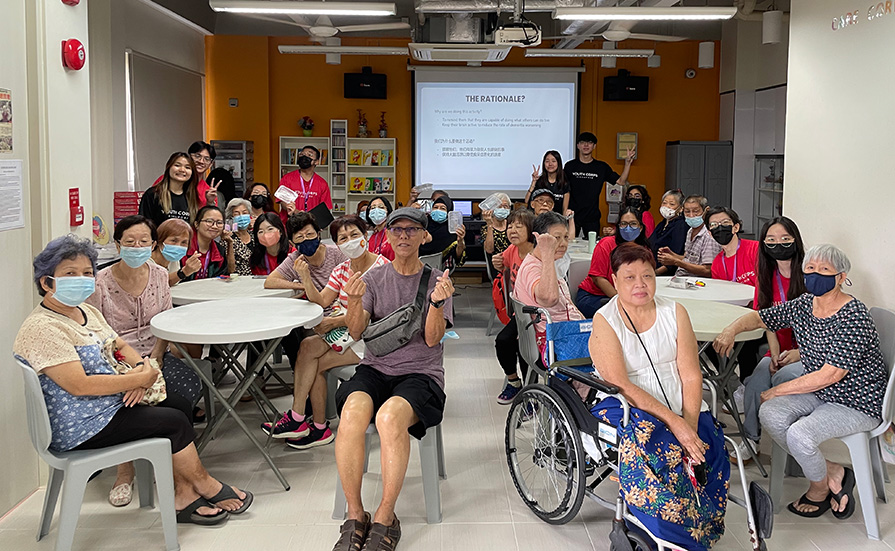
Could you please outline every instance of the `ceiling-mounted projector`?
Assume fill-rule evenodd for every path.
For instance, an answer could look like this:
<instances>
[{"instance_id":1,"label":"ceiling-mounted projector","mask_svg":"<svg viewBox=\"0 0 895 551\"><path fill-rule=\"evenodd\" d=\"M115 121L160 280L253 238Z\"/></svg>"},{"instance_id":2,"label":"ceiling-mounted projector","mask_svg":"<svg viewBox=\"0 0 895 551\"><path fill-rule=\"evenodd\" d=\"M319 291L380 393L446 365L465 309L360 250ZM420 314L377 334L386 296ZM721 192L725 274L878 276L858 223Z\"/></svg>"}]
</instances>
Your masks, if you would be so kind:
<instances>
[{"instance_id":1,"label":"ceiling-mounted projector","mask_svg":"<svg viewBox=\"0 0 895 551\"><path fill-rule=\"evenodd\" d=\"M495 44L524 47L533 47L541 44L542 33L538 25L530 22L521 22L519 23L510 23L495 30L494 35Z\"/></svg>"}]
</instances>

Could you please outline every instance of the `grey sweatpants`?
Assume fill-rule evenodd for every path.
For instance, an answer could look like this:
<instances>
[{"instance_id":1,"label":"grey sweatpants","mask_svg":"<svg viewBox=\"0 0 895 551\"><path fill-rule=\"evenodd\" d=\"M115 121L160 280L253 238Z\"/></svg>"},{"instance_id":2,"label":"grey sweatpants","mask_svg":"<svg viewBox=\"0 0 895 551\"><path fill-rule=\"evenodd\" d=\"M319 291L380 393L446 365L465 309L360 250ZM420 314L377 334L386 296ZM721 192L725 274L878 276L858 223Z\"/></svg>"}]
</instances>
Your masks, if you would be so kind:
<instances>
[{"instance_id":1,"label":"grey sweatpants","mask_svg":"<svg viewBox=\"0 0 895 551\"><path fill-rule=\"evenodd\" d=\"M825 478L827 473L826 460L818 449L821 443L830 439L870 430L877 427L881 421L856 410L840 404L824 402L813 393L775 397L763 404L760 409L760 420L767 433L799 463L805 475L810 481L819 482Z\"/></svg>"},{"instance_id":2,"label":"grey sweatpants","mask_svg":"<svg viewBox=\"0 0 895 551\"><path fill-rule=\"evenodd\" d=\"M784 366L772 375L770 371L771 357L766 355L758 364L752 374L745 380L744 409L744 416L743 423L746 437L756 442L760 440L761 430L759 419L759 411L761 404L761 393L771 388L799 377L804 373L804 369L800 361Z\"/></svg>"}]
</instances>

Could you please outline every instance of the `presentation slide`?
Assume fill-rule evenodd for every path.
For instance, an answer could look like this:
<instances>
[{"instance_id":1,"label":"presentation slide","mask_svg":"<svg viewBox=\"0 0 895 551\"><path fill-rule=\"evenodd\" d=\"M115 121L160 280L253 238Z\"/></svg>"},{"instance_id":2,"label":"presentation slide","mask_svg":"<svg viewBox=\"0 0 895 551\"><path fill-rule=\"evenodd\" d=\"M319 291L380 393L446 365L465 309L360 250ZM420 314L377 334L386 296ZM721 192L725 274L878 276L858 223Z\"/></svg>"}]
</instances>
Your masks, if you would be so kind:
<instances>
[{"instance_id":1,"label":"presentation slide","mask_svg":"<svg viewBox=\"0 0 895 551\"><path fill-rule=\"evenodd\" d=\"M544 153L549 150L558 150L565 161L574 150L577 92L577 78L574 74L564 82L523 82L527 75L521 75L518 82L454 82L418 81L416 88L415 161L415 180L417 184L430 183L458 198L483 198L496 191L506 191L512 198L522 199L530 184L533 164L540 166Z\"/></svg>"}]
</instances>

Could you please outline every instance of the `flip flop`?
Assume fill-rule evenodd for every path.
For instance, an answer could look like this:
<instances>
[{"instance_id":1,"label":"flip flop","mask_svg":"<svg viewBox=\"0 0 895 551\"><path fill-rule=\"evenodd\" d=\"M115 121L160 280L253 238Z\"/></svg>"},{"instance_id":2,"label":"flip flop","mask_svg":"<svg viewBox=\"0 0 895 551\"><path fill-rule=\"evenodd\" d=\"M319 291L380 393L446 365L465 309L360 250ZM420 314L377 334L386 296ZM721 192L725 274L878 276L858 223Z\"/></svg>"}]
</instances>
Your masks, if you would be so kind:
<instances>
[{"instance_id":1,"label":"flip flop","mask_svg":"<svg viewBox=\"0 0 895 551\"><path fill-rule=\"evenodd\" d=\"M831 493L831 498L836 500L837 503L840 503L843 497L849 497L844 510L840 511L832 511L833 515L838 519L844 520L849 518L855 512L855 502L853 493L856 482L854 472L851 468L845 467L841 490L837 493Z\"/></svg>"},{"instance_id":2,"label":"flip flop","mask_svg":"<svg viewBox=\"0 0 895 551\"><path fill-rule=\"evenodd\" d=\"M816 502L808 499L805 493L799 499L796 505L808 505L817 507L817 510L810 512L805 512L799 511L793 503L790 503L787 508L791 512L799 516L807 518L816 518L821 516L832 507L829 501L832 494L830 493L821 501Z\"/></svg>"},{"instance_id":3,"label":"flip flop","mask_svg":"<svg viewBox=\"0 0 895 551\"><path fill-rule=\"evenodd\" d=\"M242 514L249 508L253 501L253 494L246 490L240 490L246 494L245 499L240 499L233 489L228 485L222 482L222 489L214 496L208 499L208 502L215 506L219 503L226 500L238 500L243 502L243 506L238 509L233 511L229 511L230 514Z\"/></svg>"},{"instance_id":4,"label":"flip flop","mask_svg":"<svg viewBox=\"0 0 895 551\"><path fill-rule=\"evenodd\" d=\"M225 521L229 518L229 512L222 510L213 515L201 515L196 511L201 507L215 508L208 501L200 497L180 511L177 511L176 517L177 523L190 523L205 526L210 526L219 524Z\"/></svg>"}]
</instances>

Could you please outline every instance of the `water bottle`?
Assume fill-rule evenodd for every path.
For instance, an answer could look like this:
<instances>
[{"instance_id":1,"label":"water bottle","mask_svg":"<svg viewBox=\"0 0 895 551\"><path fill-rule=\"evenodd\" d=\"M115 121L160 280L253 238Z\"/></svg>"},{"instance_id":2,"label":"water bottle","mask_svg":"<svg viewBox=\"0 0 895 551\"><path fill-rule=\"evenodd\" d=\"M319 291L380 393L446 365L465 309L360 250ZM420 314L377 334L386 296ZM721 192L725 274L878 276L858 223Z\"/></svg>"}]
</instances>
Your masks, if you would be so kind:
<instances>
[{"instance_id":1,"label":"water bottle","mask_svg":"<svg viewBox=\"0 0 895 551\"><path fill-rule=\"evenodd\" d=\"M597 241L597 232L592 231L587 233L588 243L588 251L591 255L595 248Z\"/></svg>"},{"instance_id":2,"label":"water bottle","mask_svg":"<svg viewBox=\"0 0 895 551\"><path fill-rule=\"evenodd\" d=\"M458 228L463 225L463 213L457 210L453 210L448 213L448 229L450 233L456 234Z\"/></svg>"}]
</instances>

